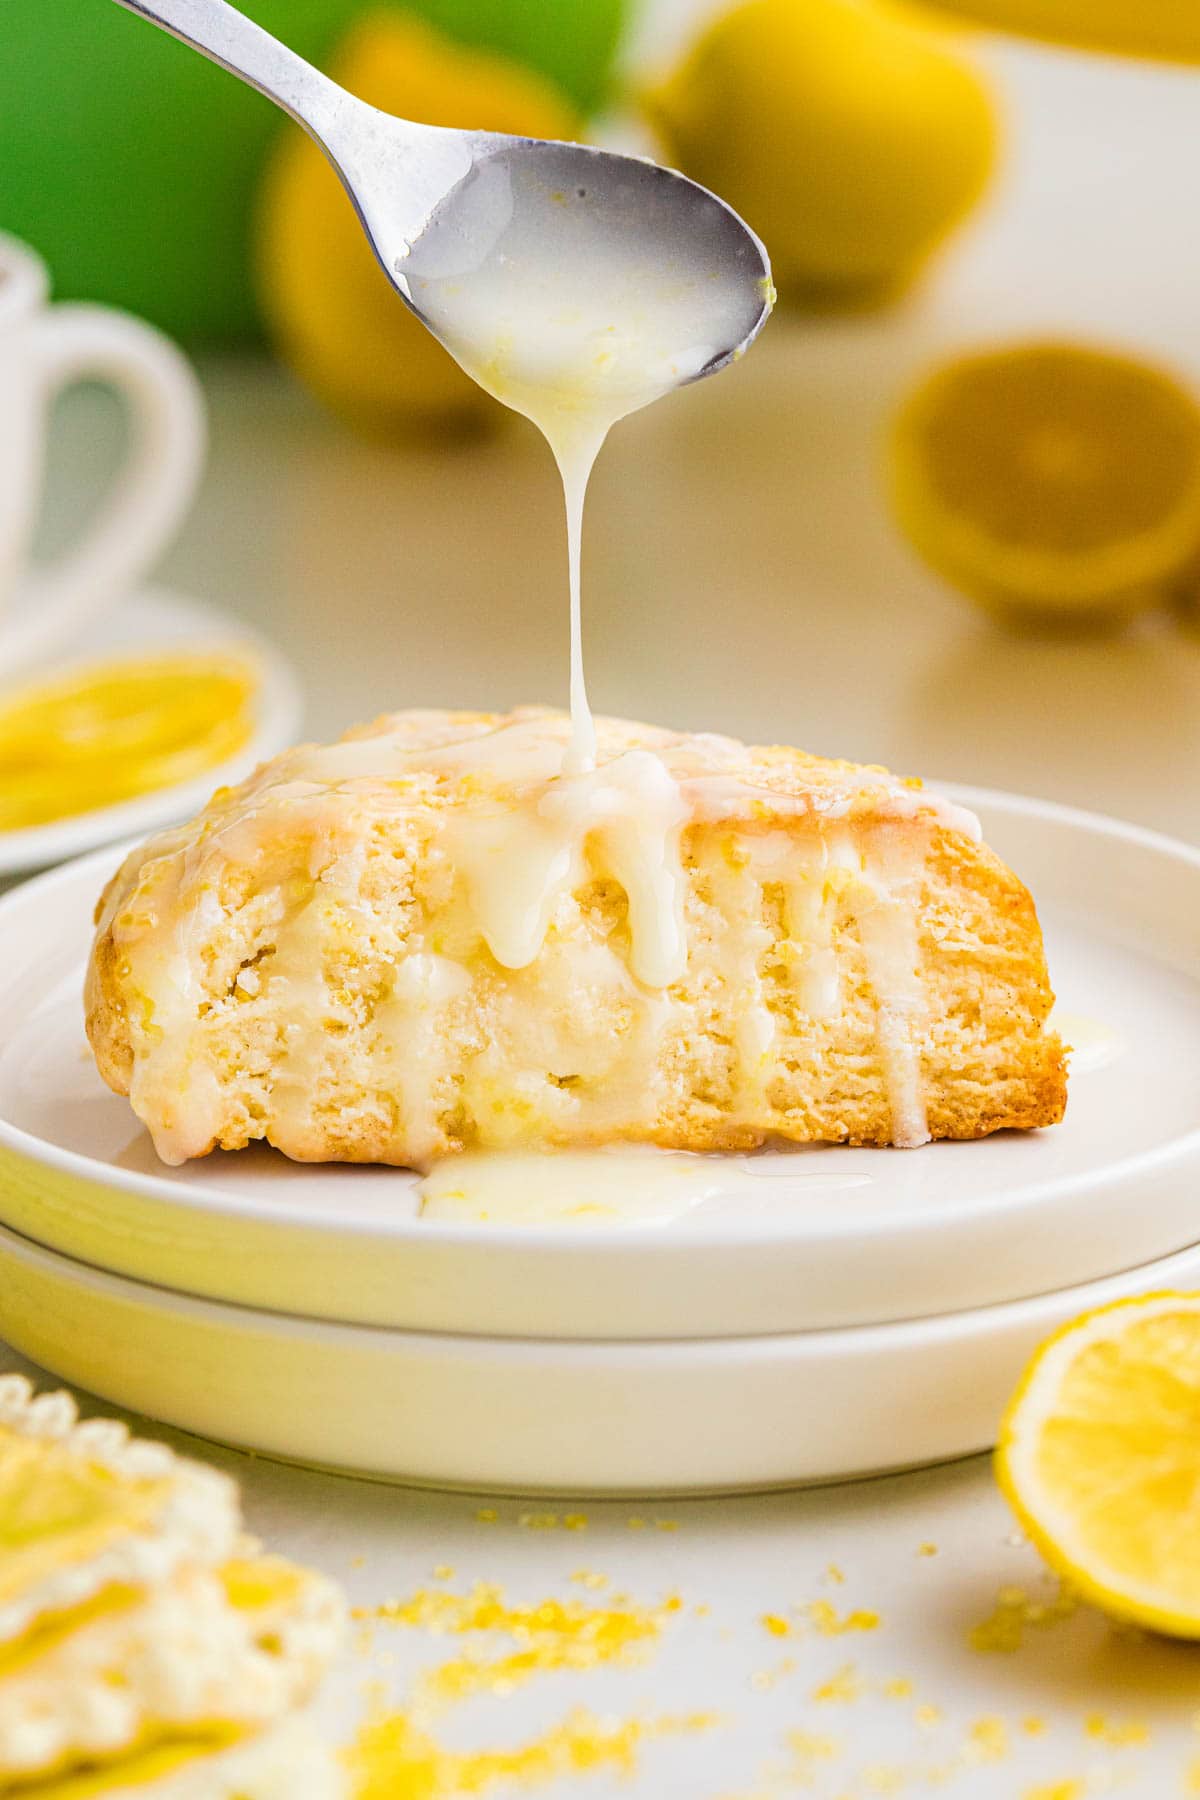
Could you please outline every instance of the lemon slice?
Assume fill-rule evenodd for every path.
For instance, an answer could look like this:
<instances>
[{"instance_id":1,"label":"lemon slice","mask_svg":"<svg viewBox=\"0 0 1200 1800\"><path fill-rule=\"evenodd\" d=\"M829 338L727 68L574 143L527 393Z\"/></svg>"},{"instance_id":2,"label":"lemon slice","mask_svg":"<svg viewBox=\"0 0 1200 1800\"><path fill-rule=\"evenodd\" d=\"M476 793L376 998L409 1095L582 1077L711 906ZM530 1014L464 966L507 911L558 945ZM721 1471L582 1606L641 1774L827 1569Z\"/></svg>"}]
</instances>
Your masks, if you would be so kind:
<instances>
[{"instance_id":1,"label":"lemon slice","mask_svg":"<svg viewBox=\"0 0 1200 1800\"><path fill-rule=\"evenodd\" d=\"M251 740L259 675L250 662L232 655L197 652L132 657L74 669L56 679L7 692L0 703L0 831L32 827L139 796L201 775L237 754Z\"/></svg>"},{"instance_id":2,"label":"lemon slice","mask_svg":"<svg viewBox=\"0 0 1200 1800\"><path fill-rule=\"evenodd\" d=\"M891 448L891 494L897 520L914 547L941 575L988 606L1009 613L1086 616L1128 613L1160 596L1192 558L1200 542L1200 409L1184 387L1155 367L1115 354L1058 342L1037 342L966 356L937 369L904 401L894 426Z\"/></svg>"},{"instance_id":3,"label":"lemon slice","mask_svg":"<svg viewBox=\"0 0 1200 1800\"><path fill-rule=\"evenodd\" d=\"M1200 1294L1167 1294L1128 1299L1075 1320L1044 1344L1030 1365L1003 1421L996 1460L999 1481L1023 1524L1046 1558L1081 1594L1112 1614L1174 1636L1200 1639L1200 1534L1196 1531L1200 1490Z\"/></svg>"}]
</instances>

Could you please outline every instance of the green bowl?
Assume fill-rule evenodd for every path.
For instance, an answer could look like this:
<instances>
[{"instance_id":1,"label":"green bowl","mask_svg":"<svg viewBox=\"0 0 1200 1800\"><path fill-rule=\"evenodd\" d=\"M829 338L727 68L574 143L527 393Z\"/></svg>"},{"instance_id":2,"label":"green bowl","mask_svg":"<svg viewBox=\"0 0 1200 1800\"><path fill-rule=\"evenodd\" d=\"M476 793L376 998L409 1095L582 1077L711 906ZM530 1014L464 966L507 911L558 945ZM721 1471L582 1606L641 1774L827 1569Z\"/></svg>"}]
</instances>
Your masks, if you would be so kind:
<instances>
[{"instance_id":1,"label":"green bowl","mask_svg":"<svg viewBox=\"0 0 1200 1800\"><path fill-rule=\"evenodd\" d=\"M232 77L108 0L4 0L0 61L0 227L28 241L50 264L58 298L85 298L130 308L184 340L234 341L257 334L258 319L249 272L249 234L255 188L268 143L285 122L273 106ZM625 0L417 0L412 8L458 38L504 51L550 77L586 112L602 99L620 32ZM245 0L241 8L309 59L320 63L353 19L377 8L358 0Z\"/></svg>"}]
</instances>

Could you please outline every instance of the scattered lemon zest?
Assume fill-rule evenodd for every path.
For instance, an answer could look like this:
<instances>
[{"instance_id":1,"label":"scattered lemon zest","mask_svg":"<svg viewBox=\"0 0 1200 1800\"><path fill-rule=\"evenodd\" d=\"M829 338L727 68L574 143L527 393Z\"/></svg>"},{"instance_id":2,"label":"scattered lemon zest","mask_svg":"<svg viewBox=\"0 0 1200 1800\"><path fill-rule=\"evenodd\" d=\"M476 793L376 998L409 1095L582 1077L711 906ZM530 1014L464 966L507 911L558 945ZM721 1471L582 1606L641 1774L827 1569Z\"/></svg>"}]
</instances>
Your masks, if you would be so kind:
<instances>
[{"instance_id":1,"label":"scattered lemon zest","mask_svg":"<svg viewBox=\"0 0 1200 1800\"><path fill-rule=\"evenodd\" d=\"M843 1665L828 1679L812 1690L812 1699L820 1702L847 1703L860 1699L864 1690L855 1664L850 1662Z\"/></svg>"},{"instance_id":2,"label":"scattered lemon zest","mask_svg":"<svg viewBox=\"0 0 1200 1800\"><path fill-rule=\"evenodd\" d=\"M842 1753L842 1741L832 1737L795 1728L787 1733L786 1742L789 1750L801 1773L807 1773L812 1762L836 1760Z\"/></svg>"},{"instance_id":3,"label":"scattered lemon zest","mask_svg":"<svg viewBox=\"0 0 1200 1800\"><path fill-rule=\"evenodd\" d=\"M1131 1721L1120 1723L1110 1722L1102 1713L1092 1713L1084 1720L1084 1731L1087 1736L1110 1747L1119 1748L1146 1744L1150 1738L1150 1730L1143 1721Z\"/></svg>"},{"instance_id":4,"label":"scattered lemon zest","mask_svg":"<svg viewBox=\"0 0 1200 1800\"><path fill-rule=\"evenodd\" d=\"M816 1600L809 1603L805 1609L809 1621L820 1635L830 1637L855 1632L876 1630L880 1624L880 1616L871 1609L855 1609L840 1617L833 1605L825 1600Z\"/></svg>"},{"instance_id":5,"label":"scattered lemon zest","mask_svg":"<svg viewBox=\"0 0 1200 1800\"><path fill-rule=\"evenodd\" d=\"M1062 1582L1049 1600L1033 1600L1025 1589L1009 1584L998 1589L993 1611L969 1630L967 1640L971 1649L979 1653L1013 1653L1021 1648L1028 1628L1047 1628L1063 1623L1077 1612L1079 1604L1077 1596Z\"/></svg>"},{"instance_id":6,"label":"scattered lemon zest","mask_svg":"<svg viewBox=\"0 0 1200 1800\"><path fill-rule=\"evenodd\" d=\"M996 1716L984 1716L974 1722L968 1729L968 1760L995 1761L1002 1760L1009 1752L1008 1734L1004 1720Z\"/></svg>"},{"instance_id":7,"label":"scattered lemon zest","mask_svg":"<svg viewBox=\"0 0 1200 1800\"><path fill-rule=\"evenodd\" d=\"M591 1607L581 1600L549 1598L530 1606L509 1606L500 1587L480 1582L468 1593L422 1588L404 1600L384 1602L369 1615L385 1623L456 1636L498 1633L516 1641L519 1649L499 1657L464 1655L445 1662L422 1677L422 1690L429 1699L444 1703L484 1692L503 1697L539 1673L638 1663L660 1636L667 1620L683 1606L676 1594L654 1607L637 1606L620 1596L609 1607Z\"/></svg>"},{"instance_id":8,"label":"scattered lemon zest","mask_svg":"<svg viewBox=\"0 0 1200 1800\"><path fill-rule=\"evenodd\" d=\"M788 1657L772 1668L759 1670L750 1676L750 1685L757 1692L769 1691L775 1687L781 1679L794 1672L797 1665L794 1658Z\"/></svg>"},{"instance_id":9,"label":"scattered lemon zest","mask_svg":"<svg viewBox=\"0 0 1200 1800\"><path fill-rule=\"evenodd\" d=\"M540 1736L517 1747L503 1750L455 1751L444 1748L405 1711L369 1720L344 1758L354 1784L354 1800L459 1800L462 1796L483 1794L497 1785L519 1783L524 1789L542 1785L579 1773L606 1768L628 1777L635 1772L641 1744L649 1739L707 1730L717 1723L716 1714L698 1713L643 1721L635 1718L620 1722L599 1718L585 1709L577 1709Z\"/></svg>"},{"instance_id":10,"label":"scattered lemon zest","mask_svg":"<svg viewBox=\"0 0 1200 1800\"><path fill-rule=\"evenodd\" d=\"M778 1637L786 1637L791 1635L792 1629L791 1623L785 1618L778 1614L769 1613L762 1615L761 1624L772 1635Z\"/></svg>"}]
</instances>

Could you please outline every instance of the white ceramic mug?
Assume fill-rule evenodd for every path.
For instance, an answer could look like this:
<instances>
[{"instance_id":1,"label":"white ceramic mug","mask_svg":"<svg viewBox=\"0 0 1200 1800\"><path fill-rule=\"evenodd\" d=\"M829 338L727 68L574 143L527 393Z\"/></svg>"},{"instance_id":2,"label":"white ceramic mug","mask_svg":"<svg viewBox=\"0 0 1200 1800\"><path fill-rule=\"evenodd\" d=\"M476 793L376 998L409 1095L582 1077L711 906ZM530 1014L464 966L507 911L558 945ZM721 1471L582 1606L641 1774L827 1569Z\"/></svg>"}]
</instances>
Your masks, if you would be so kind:
<instances>
[{"instance_id":1,"label":"white ceramic mug","mask_svg":"<svg viewBox=\"0 0 1200 1800\"><path fill-rule=\"evenodd\" d=\"M70 642L83 626L143 576L167 542L193 499L202 463L205 435L203 402L197 380L182 353L162 334L131 316L92 305L49 304L49 279L43 263L19 241L0 233L0 677ZM97 380L115 389L127 404L131 426L126 460L79 540L50 563L31 564L31 543L42 492L47 419L55 393L79 380Z\"/></svg>"}]
</instances>

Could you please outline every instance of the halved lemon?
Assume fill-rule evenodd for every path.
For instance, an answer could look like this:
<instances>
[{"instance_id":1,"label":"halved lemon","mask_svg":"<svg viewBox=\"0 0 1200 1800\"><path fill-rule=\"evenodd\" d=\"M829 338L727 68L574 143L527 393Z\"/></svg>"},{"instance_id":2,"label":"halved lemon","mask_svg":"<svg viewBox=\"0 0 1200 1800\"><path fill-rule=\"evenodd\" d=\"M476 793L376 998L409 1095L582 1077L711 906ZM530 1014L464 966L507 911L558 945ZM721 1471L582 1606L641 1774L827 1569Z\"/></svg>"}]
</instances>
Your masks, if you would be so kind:
<instances>
[{"instance_id":1,"label":"halved lemon","mask_svg":"<svg viewBox=\"0 0 1200 1800\"><path fill-rule=\"evenodd\" d=\"M1172 1636L1200 1639L1200 1294L1166 1293L1121 1301L1071 1322L1036 1353L1004 1418L995 1459L999 1482L1027 1532L1051 1565L1085 1597L1110 1613Z\"/></svg>"},{"instance_id":2,"label":"halved lemon","mask_svg":"<svg viewBox=\"0 0 1200 1800\"><path fill-rule=\"evenodd\" d=\"M1003 347L957 358L933 372L903 401L892 432L890 478L893 511L910 542L933 568L972 597L1003 613L1082 617L1128 613L1162 596L1200 547L1200 408L1189 391L1164 370L1121 354L1048 340Z\"/></svg>"}]
</instances>

